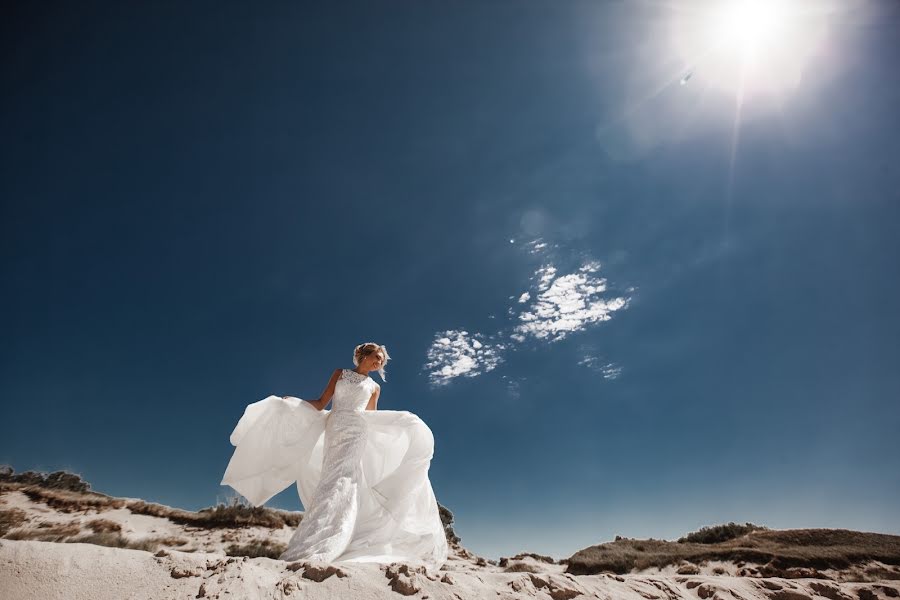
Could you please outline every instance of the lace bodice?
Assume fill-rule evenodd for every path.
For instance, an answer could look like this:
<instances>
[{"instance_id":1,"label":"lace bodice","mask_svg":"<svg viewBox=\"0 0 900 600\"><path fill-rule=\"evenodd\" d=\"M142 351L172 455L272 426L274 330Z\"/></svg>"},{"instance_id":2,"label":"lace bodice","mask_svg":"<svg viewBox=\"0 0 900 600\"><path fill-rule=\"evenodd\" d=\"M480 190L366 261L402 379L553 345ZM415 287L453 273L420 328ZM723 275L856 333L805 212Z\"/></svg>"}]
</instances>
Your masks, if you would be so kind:
<instances>
[{"instance_id":1,"label":"lace bodice","mask_svg":"<svg viewBox=\"0 0 900 600\"><path fill-rule=\"evenodd\" d=\"M336 384L332 402L332 411L361 411L365 409L371 396L378 384L368 376L360 374L350 369L342 369L341 374Z\"/></svg>"}]
</instances>

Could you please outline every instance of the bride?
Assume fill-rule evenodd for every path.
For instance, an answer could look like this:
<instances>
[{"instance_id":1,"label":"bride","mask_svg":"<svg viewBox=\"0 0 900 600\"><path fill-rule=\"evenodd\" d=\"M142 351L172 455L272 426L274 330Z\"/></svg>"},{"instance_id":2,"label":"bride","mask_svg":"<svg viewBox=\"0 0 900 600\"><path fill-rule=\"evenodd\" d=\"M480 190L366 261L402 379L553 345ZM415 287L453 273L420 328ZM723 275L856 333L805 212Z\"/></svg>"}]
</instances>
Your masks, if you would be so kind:
<instances>
[{"instance_id":1,"label":"bride","mask_svg":"<svg viewBox=\"0 0 900 600\"><path fill-rule=\"evenodd\" d=\"M335 369L322 395L316 400L271 396L247 406L229 439L235 450L220 484L232 487L258 507L296 481L299 495L305 511L280 560L321 560L329 562L405 562L436 570L447 560L448 546L428 472L434 448L433 433L419 417L408 411L376 410L381 386L367 375L375 369L385 382L384 366L390 358L384 345L368 343L357 346L352 357L356 369ZM324 410L331 401L332 410Z\"/></svg>"}]
</instances>

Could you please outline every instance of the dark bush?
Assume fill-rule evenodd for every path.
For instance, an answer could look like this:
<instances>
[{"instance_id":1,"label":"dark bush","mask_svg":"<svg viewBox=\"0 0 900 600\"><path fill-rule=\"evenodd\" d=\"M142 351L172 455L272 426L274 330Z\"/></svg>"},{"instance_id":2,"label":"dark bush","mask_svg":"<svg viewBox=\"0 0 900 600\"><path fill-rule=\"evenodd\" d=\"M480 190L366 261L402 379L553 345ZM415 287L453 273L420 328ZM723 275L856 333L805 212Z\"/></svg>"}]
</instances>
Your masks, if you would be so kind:
<instances>
[{"instance_id":1,"label":"dark bush","mask_svg":"<svg viewBox=\"0 0 900 600\"><path fill-rule=\"evenodd\" d=\"M254 539L247 543L241 544L231 544L226 549L226 555L231 556L246 556L251 558L262 557L277 559L287 548L286 544L266 539Z\"/></svg>"},{"instance_id":2,"label":"dark bush","mask_svg":"<svg viewBox=\"0 0 900 600\"><path fill-rule=\"evenodd\" d=\"M677 540L680 543L714 544L741 537L753 531L760 530L766 530L766 527L755 525L749 522L742 525L731 522L726 524L704 527Z\"/></svg>"}]
</instances>

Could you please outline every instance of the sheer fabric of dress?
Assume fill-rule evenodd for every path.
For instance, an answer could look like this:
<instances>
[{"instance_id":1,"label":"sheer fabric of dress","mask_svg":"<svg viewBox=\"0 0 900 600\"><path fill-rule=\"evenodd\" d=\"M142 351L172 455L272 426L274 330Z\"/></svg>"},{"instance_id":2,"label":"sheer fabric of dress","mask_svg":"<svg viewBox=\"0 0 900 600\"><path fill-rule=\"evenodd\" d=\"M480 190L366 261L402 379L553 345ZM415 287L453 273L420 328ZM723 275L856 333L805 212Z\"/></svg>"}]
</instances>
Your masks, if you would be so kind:
<instances>
[{"instance_id":1,"label":"sheer fabric of dress","mask_svg":"<svg viewBox=\"0 0 900 600\"><path fill-rule=\"evenodd\" d=\"M247 406L229 439L235 448L221 483L233 488L258 507L295 482L305 513L280 559L285 560L321 560L329 562L405 562L436 570L447 560L448 546L428 472L434 449L433 433L419 417L408 411L364 410L377 385L372 378L344 368L335 386L331 410L320 411L300 398L271 396Z\"/></svg>"}]
</instances>

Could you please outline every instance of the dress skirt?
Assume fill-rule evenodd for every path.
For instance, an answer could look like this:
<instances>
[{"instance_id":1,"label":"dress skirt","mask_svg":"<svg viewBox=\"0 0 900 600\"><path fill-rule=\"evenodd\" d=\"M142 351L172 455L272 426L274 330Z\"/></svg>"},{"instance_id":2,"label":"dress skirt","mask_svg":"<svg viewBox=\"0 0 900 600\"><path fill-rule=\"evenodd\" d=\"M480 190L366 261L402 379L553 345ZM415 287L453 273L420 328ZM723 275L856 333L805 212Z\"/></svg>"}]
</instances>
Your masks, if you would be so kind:
<instances>
[{"instance_id":1,"label":"dress skirt","mask_svg":"<svg viewBox=\"0 0 900 600\"><path fill-rule=\"evenodd\" d=\"M428 472L434 449L433 433L419 417L408 411L378 410L319 410L300 398L271 396L249 405L229 438L235 449L221 483L233 487L254 506L260 506L295 482L305 513L281 558L285 560L322 560L330 562L405 562L438 569L447 559L448 546Z\"/></svg>"}]
</instances>

